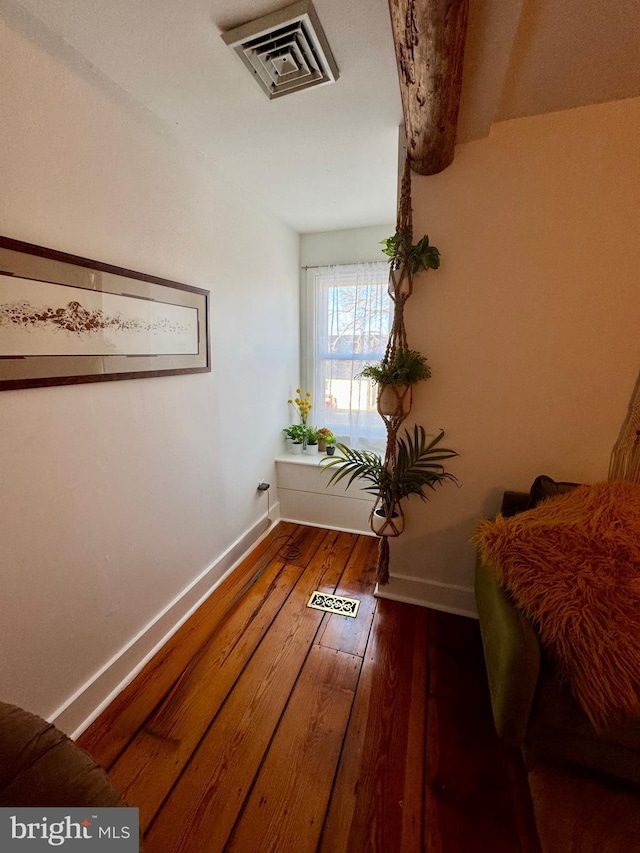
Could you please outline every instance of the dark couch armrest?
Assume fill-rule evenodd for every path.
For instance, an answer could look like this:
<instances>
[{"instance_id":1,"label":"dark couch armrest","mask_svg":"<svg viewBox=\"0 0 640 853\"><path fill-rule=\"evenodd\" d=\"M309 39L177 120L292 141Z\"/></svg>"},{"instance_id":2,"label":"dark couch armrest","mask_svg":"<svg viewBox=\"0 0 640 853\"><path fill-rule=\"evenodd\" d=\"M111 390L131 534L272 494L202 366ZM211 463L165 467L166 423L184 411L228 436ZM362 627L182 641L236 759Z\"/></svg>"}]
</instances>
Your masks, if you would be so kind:
<instances>
[{"instance_id":1,"label":"dark couch armrest","mask_svg":"<svg viewBox=\"0 0 640 853\"><path fill-rule=\"evenodd\" d=\"M85 752L64 734L47 721L16 706L0 702L0 806L61 807L122 807L126 804L109 780L104 770Z\"/></svg>"},{"instance_id":2,"label":"dark couch armrest","mask_svg":"<svg viewBox=\"0 0 640 853\"><path fill-rule=\"evenodd\" d=\"M475 592L488 679L494 722L498 734L511 745L520 746L523 742L527 728L540 670L540 647L533 627L514 605L495 578L490 568L478 557L476 569Z\"/></svg>"},{"instance_id":3,"label":"dark couch armrest","mask_svg":"<svg viewBox=\"0 0 640 853\"><path fill-rule=\"evenodd\" d=\"M530 496L529 492L505 491L503 497L501 508L501 512L503 516L508 517L512 516L529 508Z\"/></svg>"}]
</instances>

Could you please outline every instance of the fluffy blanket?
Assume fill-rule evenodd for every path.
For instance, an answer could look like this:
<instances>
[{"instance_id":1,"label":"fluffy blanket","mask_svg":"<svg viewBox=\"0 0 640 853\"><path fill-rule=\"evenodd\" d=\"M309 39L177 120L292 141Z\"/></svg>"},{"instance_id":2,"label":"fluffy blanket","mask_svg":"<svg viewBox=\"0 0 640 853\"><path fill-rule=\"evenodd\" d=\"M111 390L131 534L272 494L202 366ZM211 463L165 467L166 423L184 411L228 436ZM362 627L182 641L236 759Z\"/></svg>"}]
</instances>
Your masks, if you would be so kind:
<instances>
[{"instance_id":1,"label":"fluffy blanket","mask_svg":"<svg viewBox=\"0 0 640 853\"><path fill-rule=\"evenodd\" d=\"M474 539L481 553L518 604L537 626L541 640L570 684L576 698L597 729L625 715L640 716L640 484L618 482L579 487L567 494L547 500L536 508L509 518L501 516L480 522Z\"/></svg>"}]
</instances>

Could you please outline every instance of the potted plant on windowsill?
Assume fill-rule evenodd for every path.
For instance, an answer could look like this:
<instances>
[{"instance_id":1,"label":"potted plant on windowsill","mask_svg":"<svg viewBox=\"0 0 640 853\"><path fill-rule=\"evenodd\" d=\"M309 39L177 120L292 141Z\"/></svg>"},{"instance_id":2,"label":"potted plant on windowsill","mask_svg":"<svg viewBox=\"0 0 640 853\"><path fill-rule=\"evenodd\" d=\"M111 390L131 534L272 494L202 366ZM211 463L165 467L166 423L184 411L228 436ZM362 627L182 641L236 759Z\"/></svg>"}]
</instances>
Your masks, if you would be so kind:
<instances>
[{"instance_id":1,"label":"potted plant on windowsill","mask_svg":"<svg viewBox=\"0 0 640 853\"><path fill-rule=\"evenodd\" d=\"M327 447L327 438L333 438L333 442L335 445L335 438L333 433L328 427L322 427L317 430L318 440L318 448L319 452L325 452Z\"/></svg>"},{"instance_id":2,"label":"potted plant on windowsill","mask_svg":"<svg viewBox=\"0 0 640 853\"><path fill-rule=\"evenodd\" d=\"M320 463L323 470L336 466L327 484L333 485L347 478L346 489L356 480L363 480L369 484L360 487L377 498L370 519L371 528L378 536L396 536L402 532L404 521L400 502L412 494L419 495L422 500L428 499L425 489L435 490L436 485L449 480L457 481L456 477L445 470L442 461L458 456L455 451L441 447L440 443L444 435L443 431L428 441L423 426L415 425L412 433L406 429L403 437L398 438L395 469L386 466L381 455L368 451L359 451L337 444L341 455Z\"/></svg>"},{"instance_id":3,"label":"potted plant on windowsill","mask_svg":"<svg viewBox=\"0 0 640 853\"><path fill-rule=\"evenodd\" d=\"M410 387L417 382L428 379L431 375L431 370L425 357L415 350L398 350L390 361L385 358L378 363L366 365L358 377L370 379L374 383L378 383L378 411L383 415L408 414L411 404L411 398Z\"/></svg>"},{"instance_id":4,"label":"potted plant on windowsill","mask_svg":"<svg viewBox=\"0 0 640 853\"><path fill-rule=\"evenodd\" d=\"M326 452L328 456L333 456L335 453L337 441L333 434L325 437Z\"/></svg>"},{"instance_id":5,"label":"potted plant on windowsill","mask_svg":"<svg viewBox=\"0 0 640 853\"><path fill-rule=\"evenodd\" d=\"M291 444L289 448L290 452L296 454L302 453L303 446L306 430L306 425L300 424L294 424L283 429L286 438L290 440Z\"/></svg>"},{"instance_id":6,"label":"potted plant on windowsill","mask_svg":"<svg viewBox=\"0 0 640 853\"><path fill-rule=\"evenodd\" d=\"M305 432L304 449L308 454L317 454L319 449L318 446L318 433L312 426L306 426Z\"/></svg>"},{"instance_id":7,"label":"potted plant on windowsill","mask_svg":"<svg viewBox=\"0 0 640 853\"><path fill-rule=\"evenodd\" d=\"M303 396L300 388L296 388L296 392L299 396L294 399L289 399L288 403L300 418L300 423L285 427L283 431L287 437L291 439L291 443L290 452L297 454L302 453L307 441L308 433L307 419L312 408L311 397L311 392L308 392Z\"/></svg>"}]
</instances>

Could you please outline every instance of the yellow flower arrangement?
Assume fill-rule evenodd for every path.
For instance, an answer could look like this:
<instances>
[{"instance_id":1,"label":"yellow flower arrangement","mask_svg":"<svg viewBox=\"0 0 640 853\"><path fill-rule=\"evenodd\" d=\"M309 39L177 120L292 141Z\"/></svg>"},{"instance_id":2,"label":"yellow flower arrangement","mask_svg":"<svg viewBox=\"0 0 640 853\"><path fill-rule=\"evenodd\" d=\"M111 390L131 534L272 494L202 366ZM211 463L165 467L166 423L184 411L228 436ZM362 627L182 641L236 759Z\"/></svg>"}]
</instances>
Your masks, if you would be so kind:
<instances>
[{"instance_id":1,"label":"yellow flower arrangement","mask_svg":"<svg viewBox=\"0 0 640 853\"><path fill-rule=\"evenodd\" d=\"M289 398L288 402L294 409L300 418L302 424L306 426L307 422L307 419L312 408L311 397L311 392L306 392L304 397L301 396L302 392L299 387L295 392L299 395L293 400Z\"/></svg>"}]
</instances>

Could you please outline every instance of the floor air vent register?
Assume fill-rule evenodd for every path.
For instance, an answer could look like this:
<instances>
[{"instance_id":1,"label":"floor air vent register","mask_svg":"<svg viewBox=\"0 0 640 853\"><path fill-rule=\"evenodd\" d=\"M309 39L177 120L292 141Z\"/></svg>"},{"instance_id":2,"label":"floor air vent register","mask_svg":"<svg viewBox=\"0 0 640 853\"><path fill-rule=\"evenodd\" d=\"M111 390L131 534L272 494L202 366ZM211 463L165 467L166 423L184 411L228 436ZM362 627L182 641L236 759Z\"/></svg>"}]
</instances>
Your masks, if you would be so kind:
<instances>
[{"instance_id":1,"label":"floor air vent register","mask_svg":"<svg viewBox=\"0 0 640 853\"><path fill-rule=\"evenodd\" d=\"M360 602L360 599L354 599L317 591L314 591L307 605L307 607L355 618L357 614Z\"/></svg>"},{"instance_id":2,"label":"floor air vent register","mask_svg":"<svg viewBox=\"0 0 640 853\"><path fill-rule=\"evenodd\" d=\"M254 78L268 98L272 99L315 86L331 83L338 79L339 72L320 22L310 0L301 0L292 5L223 33L222 38L251 72Z\"/></svg>"}]
</instances>

